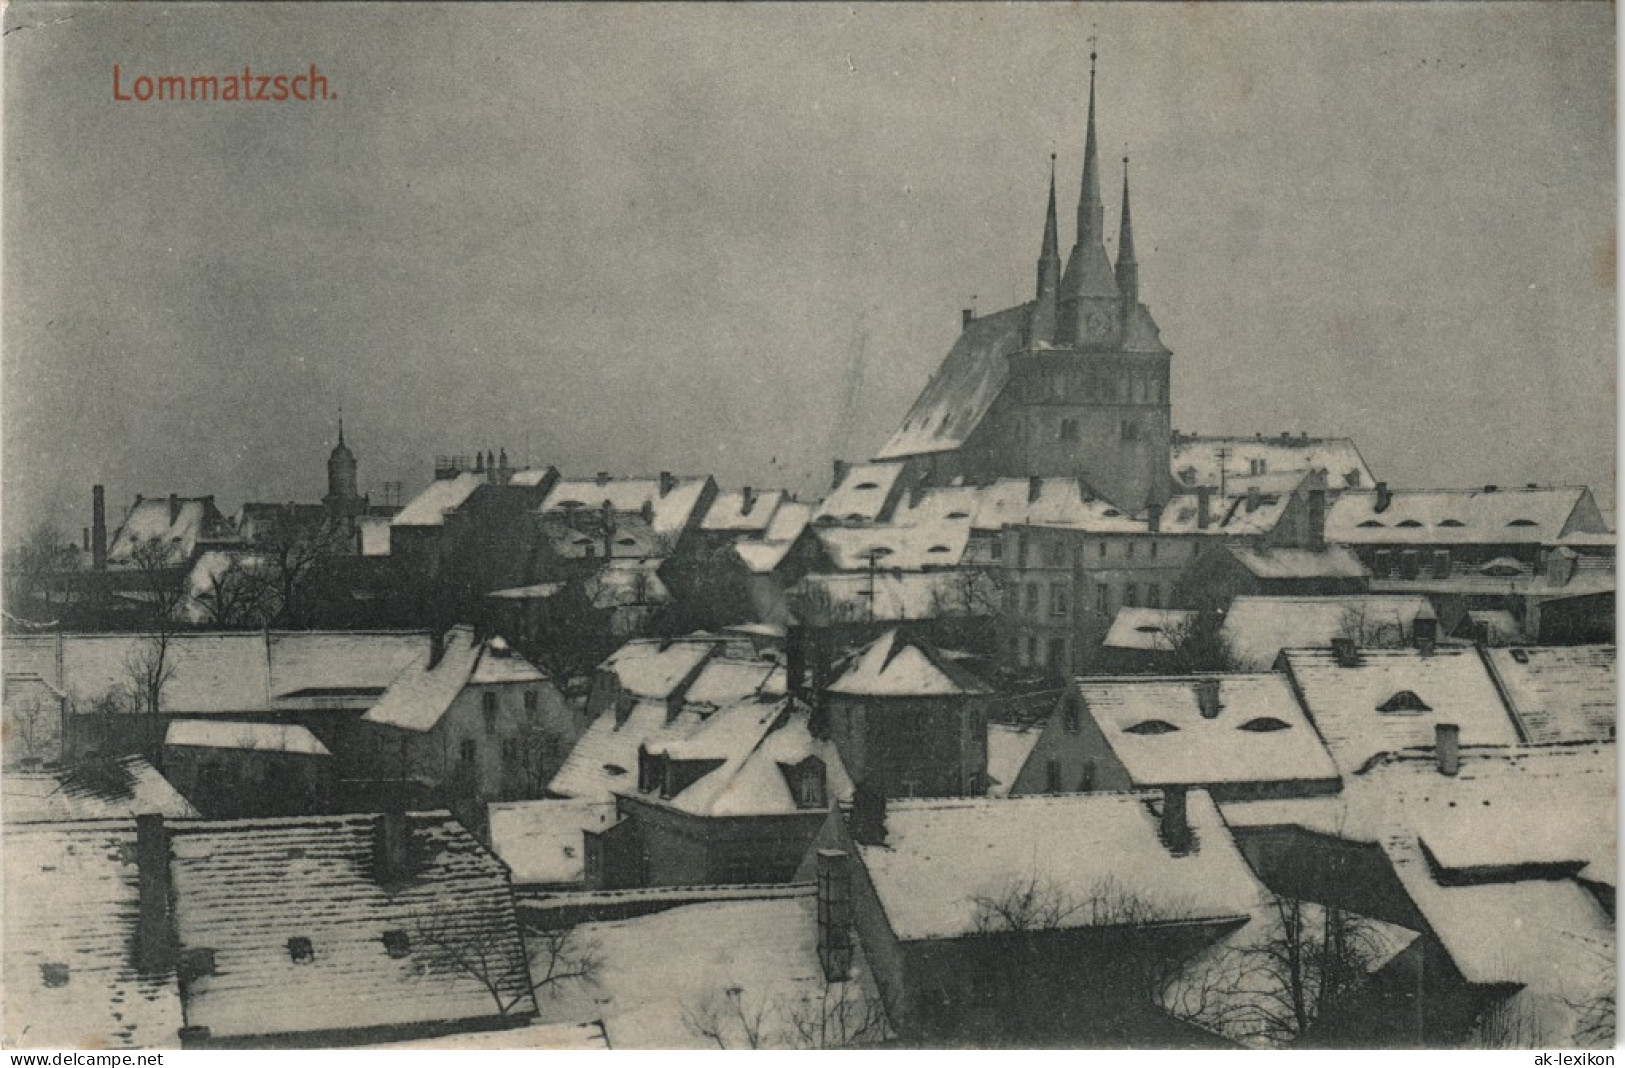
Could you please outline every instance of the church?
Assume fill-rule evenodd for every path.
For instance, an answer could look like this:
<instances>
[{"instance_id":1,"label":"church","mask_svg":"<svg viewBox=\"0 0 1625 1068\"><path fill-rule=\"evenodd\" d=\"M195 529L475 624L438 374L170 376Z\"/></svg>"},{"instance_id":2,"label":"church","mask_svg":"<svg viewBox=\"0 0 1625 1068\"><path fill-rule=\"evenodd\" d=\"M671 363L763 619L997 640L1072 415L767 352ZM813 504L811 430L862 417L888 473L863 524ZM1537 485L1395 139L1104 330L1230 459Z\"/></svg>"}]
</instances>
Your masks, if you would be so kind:
<instances>
[{"instance_id":1,"label":"church","mask_svg":"<svg viewBox=\"0 0 1625 1068\"><path fill-rule=\"evenodd\" d=\"M1171 493L1170 353L1140 296L1125 157L1116 264L1107 257L1095 118L1095 56L1092 52L1085 155L1077 212L1075 241L1063 268L1060 253L1053 158L1047 210L1032 301L978 318L967 311L961 335L876 460L906 463L914 482L927 485L978 484L1001 478L1075 477L1099 497L1134 515L1164 504Z\"/></svg>"}]
</instances>

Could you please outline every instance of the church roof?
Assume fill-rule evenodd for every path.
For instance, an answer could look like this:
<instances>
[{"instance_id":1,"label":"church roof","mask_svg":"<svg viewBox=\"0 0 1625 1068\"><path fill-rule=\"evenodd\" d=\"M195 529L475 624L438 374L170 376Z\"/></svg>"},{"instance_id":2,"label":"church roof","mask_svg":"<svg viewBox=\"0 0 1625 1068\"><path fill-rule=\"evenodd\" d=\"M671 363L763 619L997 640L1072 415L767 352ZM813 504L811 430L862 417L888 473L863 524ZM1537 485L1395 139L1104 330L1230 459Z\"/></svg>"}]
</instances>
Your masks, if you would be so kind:
<instances>
[{"instance_id":1,"label":"church roof","mask_svg":"<svg viewBox=\"0 0 1625 1068\"><path fill-rule=\"evenodd\" d=\"M901 427L874 458L883 460L956 449L964 445L1002 391L1008 375L1008 357L1022 348L1034 304L1027 303L972 320L908 413Z\"/></svg>"}]
</instances>

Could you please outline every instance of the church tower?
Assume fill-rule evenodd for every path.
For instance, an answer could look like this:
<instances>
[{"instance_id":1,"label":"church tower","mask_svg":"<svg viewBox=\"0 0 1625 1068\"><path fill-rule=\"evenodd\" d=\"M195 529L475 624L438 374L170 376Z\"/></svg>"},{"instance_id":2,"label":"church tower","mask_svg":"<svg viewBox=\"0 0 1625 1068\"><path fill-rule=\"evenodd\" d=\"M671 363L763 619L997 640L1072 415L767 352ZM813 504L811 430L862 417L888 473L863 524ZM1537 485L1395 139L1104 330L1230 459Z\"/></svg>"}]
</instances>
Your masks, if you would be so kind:
<instances>
[{"instance_id":1,"label":"church tower","mask_svg":"<svg viewBox=\"0 0 1625 1068\"><path fill-rule=\"evenodd\" d=\"M367 502L358 492L357 472L358 466L356 457L346 444L341 413L339 417L338 442L327 459L327 479L328 489L322 503L334 528L346 530L353 526L354 519L365 511Z\"/></svg>"}]
</instances>

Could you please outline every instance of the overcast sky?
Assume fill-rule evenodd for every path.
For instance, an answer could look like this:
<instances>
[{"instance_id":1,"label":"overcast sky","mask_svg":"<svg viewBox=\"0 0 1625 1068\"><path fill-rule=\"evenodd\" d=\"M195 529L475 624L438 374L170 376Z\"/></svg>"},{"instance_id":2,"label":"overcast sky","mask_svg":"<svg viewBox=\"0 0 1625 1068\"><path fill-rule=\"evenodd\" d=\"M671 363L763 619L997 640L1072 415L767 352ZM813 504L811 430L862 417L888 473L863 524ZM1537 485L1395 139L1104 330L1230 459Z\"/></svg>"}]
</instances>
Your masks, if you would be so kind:
<instances>
[{"instance_id":1,"label":"overcast sky","mask_svg":"<svg viewBox=\"0 0 1625 1068\"><path fill-rule=\"evenodd\" d=\"M135 495L214 493L228 512L245 500L318 499L340 404L365 488L428 482L434 454L492 447L570 472L713 472L723 483L824 488L832 455L861 459L879 449L956 336L962 305L988 312L1030 297L1050 152L1058 152L1066 247L1081 159L1090 33L1100 37L1099 115L1109 230L1116 234L1118 156L1131 152L1142 292L1174 354L1174 425L1202 432L1352 435L1379 478L1410 487L1584 481L1611 503L1615 446L1613 6L1596 4L624 7L15 5L6 9L4 48L4 502L7 533L47 516L74 534L88 522L91 483L107 484L114 521ZM138 74L322 71L337 99L308 104L129 104L112 100L112 66Z\"/></svg>"}]
</instances>

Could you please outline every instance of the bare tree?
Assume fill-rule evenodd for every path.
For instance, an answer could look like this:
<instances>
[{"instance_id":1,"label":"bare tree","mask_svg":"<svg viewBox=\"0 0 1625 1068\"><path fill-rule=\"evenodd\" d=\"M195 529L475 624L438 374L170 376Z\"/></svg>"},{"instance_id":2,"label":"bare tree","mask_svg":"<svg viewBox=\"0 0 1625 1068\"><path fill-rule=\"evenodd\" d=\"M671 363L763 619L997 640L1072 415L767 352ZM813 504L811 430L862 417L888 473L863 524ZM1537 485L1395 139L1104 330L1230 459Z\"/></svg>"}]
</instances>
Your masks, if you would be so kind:
<instances>
[{"instance_id":1,"label":"bare tree","mask_svg":"<svg viewBox=\"0 0 1625 1068\"><path fill-rule=\"evenodd\" d=\"M692 1033L722 1049L850 1049L877 1045L892 1036L887 1014L879 998L857 979L821 982L814 992L773 997L754 995L735 983L712 992L682 1008L682 1020Z\"/></svg>"},{"instance_id":2,"label":"bare tree","mask_svg":"<svg viewBox=\"0 0 1625 1068\"><path fill-rule=\"evenodd\" d=\"M177 560L173 546L159 537L155 536L138 542L131 548L128 559L129 565L136 578L136 592L142 603L144 627L154 631L171 632L176 625L181 607L187 596L184 584L183 561Z\"/></svg>"},{"instance_id":3,"label":"bare tree","mask_svg":"<svg viewBox=\"0 0 1625 1068\"><path fill-rule=\"evenodd\" d=\"M766 1028L769 1022L770 1004L763 998L750 998L742 987L733 985L682 1008L682 1018L685 1025L698 1036L714 1043L718 1049L762 1049L767 1036Z\"/></svg>"},{"instance_id":4,"label":"bare tree","mask_svg":"<svg viewBox=\"0 0 1625 1068\"><path fill-rule=\"evenodd\" d=\"M208 588L192 597L203 611L207 624L227 629L260 627L268 624L276 613L272 607L276 602L263 575L241 557L233 557L226 568L209 576Z\"/></svg>"},{"instance_id":5,"label":"bare tree","mask_svg":"<svg viewBox=\"0 0 1625 1068\"><path fill-rule=\"evenodd\" d=\"M459 973L476 980L488 993L501 1017L525 1010L527 1001L544 992L556 997L568 983L592 983L601 971L602 961L597 944L580 937L574 927L528 931L519 948L505 932L484 924L469 924L454 918L424 915L415 924L414 946L427 967L433 971Z\"/></svg>"},{"instance_id":6,"label":"bare tree","mask_svg":"<svg viewBox=\"0 0 1625 1068\"><path fill-rule=\"evenodd\" d=\"M1340 614L1337 636L1354 641L1356 648L1402 648L1411 644L1414 628L1407 627L1397 615L1390 618L1376 618L1364 602L1347 605Z\"/></svg>"},{"instance_id":7,"label":"bare tree","mask_svg":"<svg viewBox=\"0 0 1625 1068\"><path fill-rule=\"evenodd\" d=\"M1185 620L1166 627L1159 641L1171 655L1173 674L1197 674L1231 672L1244 668L1223 630L1223 614L1214 608L1198 608Z\"/></svg>"},{"instance_id":8,"label":"bare tree","mask_svg":"<svg viewBox=\"0 0 1625 1068\"><path fill-rule=\"evenodd\" d=\"M42 762L54 755L59 755L59 709L47 709L37 694L7 704L6 715L7 724L6 745L8 764L13 757L18 762Z\"/></svg>"},{"instance_id":9,"label":"bare tree","mask_svg":"<svg viewBox=\"0 0 1625 1068\"><path fill-rule=\"evenodd\" d=\"M78 569L78 554L57 527L49 523L41 523L32 528L22 541L8 552L5 567L7 608L14 614L21 614L31 607L51 608L64 577Z\"/></svg>"},{"instance_id":10,"label":"bare tree","mask_svg":"<svg viewBox=\"0 0 1625 1068\"><path fill-rule=\"evenodd\" d=\"M143 634L127 653L124 664L125 675L129 685L128 693L131 699L129 712L155 714L162 710L163 692L176 670L173 654L175 634L171 628L165 627Z\"/></svg>"}]
</instances>

